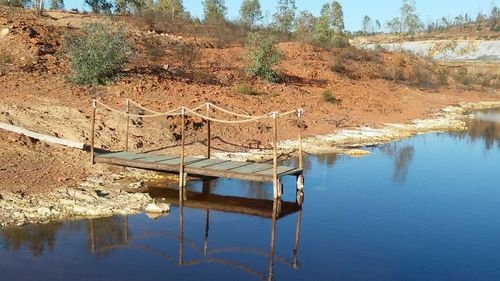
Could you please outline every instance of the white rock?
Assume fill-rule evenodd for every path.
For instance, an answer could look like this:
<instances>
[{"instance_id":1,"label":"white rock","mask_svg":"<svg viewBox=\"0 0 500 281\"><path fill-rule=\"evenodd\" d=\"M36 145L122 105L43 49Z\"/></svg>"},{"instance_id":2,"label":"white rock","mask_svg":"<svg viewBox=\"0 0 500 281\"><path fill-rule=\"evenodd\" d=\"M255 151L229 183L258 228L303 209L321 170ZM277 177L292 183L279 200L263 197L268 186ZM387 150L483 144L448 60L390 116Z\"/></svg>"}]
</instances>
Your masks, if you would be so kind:
<instances>
[{"instance_id":1,"label":"white rock","mask_svg":"<svg viewBox=\"0 0 500 281\"><path fill-rule=\"evenodd\" d=\"M0 38L2 38L8 35L10 31L9 30L8 28L4 28L0 30Z\"/></svg>"},{"instance_id":2,"label":"white rock","mask_svg":"<svg viewBox=\"0 0 500 281\"><path fill-rule=\"evenodd\" d=\"M170 211L170 204L160 203L151 203L145 208L146 213L165 213Z\"/></svg>"}]
</instances>

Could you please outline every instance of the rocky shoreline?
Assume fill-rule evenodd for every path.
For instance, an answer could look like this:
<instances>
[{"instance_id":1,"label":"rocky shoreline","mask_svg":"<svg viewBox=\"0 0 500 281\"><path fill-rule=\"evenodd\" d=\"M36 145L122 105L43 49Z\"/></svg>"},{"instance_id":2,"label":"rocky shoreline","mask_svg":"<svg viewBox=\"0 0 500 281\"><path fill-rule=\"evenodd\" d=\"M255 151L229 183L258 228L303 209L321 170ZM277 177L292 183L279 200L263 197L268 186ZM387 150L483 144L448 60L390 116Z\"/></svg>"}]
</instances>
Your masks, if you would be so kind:
<instances>
[{"instance_id":1,"label":"rocky shoreline","mask_svg":"<svg viewBox=\"0 0 500 281\"><path fill-rule=\"evenodd\" d=\"M63 187L51 192L38 194L8 193L0 193L0 228L30 224L46 223L61 220L131 214L142 212L147 205L155 200L147 194L141 193L137 190L148 179L156 180L162 176L152 172L146 172L128 169L120 174L106 174L88 177L76 187ZM403 139L419 134L466 129L465 119L468 113L472 111L500 107L500 102L482 102L480 103L466 103L455 106L446 107L434 116L424 120L415 120L407 124L386 124L379 128L362 127L342 130L329 135L317 136L304 139L303 146L305 152L311 154L338 153L356 156L367 154L364 150L357 148L369 145L376 145ZM254 150L238 153L224 153L216 154L216 158L246 161L260 161L269 159L270 153ZM298 148L298 140L288 140L280 143L280 153L285 154L294 154Z\"/></svg>"}]
</instances>

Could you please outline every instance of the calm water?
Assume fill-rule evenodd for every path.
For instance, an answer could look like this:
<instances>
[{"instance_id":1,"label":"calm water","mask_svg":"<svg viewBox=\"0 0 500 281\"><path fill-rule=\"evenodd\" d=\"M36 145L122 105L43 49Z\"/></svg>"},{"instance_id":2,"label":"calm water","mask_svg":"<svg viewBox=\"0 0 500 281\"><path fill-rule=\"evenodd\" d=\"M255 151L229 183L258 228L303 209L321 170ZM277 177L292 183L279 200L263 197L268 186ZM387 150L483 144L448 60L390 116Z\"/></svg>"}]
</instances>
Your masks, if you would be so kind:
<instances>
[{"instance_id":1,"label":"calm water","mask_svg":"<svg viewBox=\"0 0 500 281\"><path fill-rule=\"evenodd\" d=\"M269 280L376 280L500 280L500 111L488 111L478 115L467 132L424 135L380 147L369 148L374 154L364 158L352 158L333 155L307 158L305 201L301 211L295 204L294 178L284 179L285 195L280 217L272 217L273 204L270 184L253 184L238 181L218 180L210 183L192 182L188 188L188 199L184 208L174 207L170 215L153 220L144 215L78 221L0 230L0 280ZM175 190L153 188L151 193L177 202Z\"/></svg>"}]
</instances>

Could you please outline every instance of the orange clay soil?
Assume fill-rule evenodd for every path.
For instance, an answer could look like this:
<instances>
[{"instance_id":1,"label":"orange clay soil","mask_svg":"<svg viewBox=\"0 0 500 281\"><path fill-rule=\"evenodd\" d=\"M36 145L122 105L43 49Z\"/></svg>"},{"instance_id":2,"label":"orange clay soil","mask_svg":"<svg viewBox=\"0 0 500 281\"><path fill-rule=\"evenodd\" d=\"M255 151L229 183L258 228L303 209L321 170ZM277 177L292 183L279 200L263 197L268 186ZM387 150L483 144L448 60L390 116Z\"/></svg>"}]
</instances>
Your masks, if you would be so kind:
<instances>
[{"instance_id":1,"label":"orange clay soil","mask_svg":"<svg viewBox=\"0 0 500 281\"><path fill-rule=\"evenodd\" d=\"M304 108L306 113L304 120L306 136L332 133L339 128L361 125L376 127L387 122L403 123L418 118L424 118L446 106L463 102L500 101L499 91L479 87L467 90L450 80L450 86L427 88L410 86L410 82L395 83L389 76L398 69L403 70L403 77L408 77L412 67L425 67L427 63L417 58L401 54L364 52L351 49L328 51L293 42L278 45L285 55L283 61L277 68L282 74L283 82L274 84L245 76L243 70L245 63L242 46L234 43L223 49L216 49L207 43L210 39L186 37L180 40L181 44L196 43L200 48L200 57L189 74L182 74L179 70L180 61L175 56L170 42L163 42L164 56L154 59L146 53L144 43L150 35L145 26L128 24L127 18L120 18L120 23L126 26L135 51L121 78L106 86L80 86L71 84L67 78L70 74L69 62L62 52L64 34L78 31L70 24L61 24L50 18L39 18L27 11L19 10L7 12L0 7L0 28L8 28L10 33L0 39L0 51L10 56L0 70L0 122L6 122L39 132L73 140L89 143L90 133L91 99L97 99L116 108L124 109L124 99L131 99L153 110L164 111L180 106L194 107L208 101L229 109L241 109L251 114L258 114ZM0 131L0 190L37 192L75 183L96 170L103 171L104 167L90 167L88 153L49 145ZM177 151L178 120L163 118L147 119L139 118L131 121L130 146L135 151L158 149ZM269 148L272 130L269 121L241 126L213 125L214 146L221 151L240 151L250 148ZM96 143L98 147L113 150L123 149L125 119L99 108L97 123ZM206 134L204 123L196 118L191 118L188 123L188 154L203 154ZM279 140L296 137L296 121L292 118L283 118L279 123ZM339 100L338 104L325 102L321 94L328 89ZM243 85L251 87L256 95L241 94L236 90ZM97 18L66 14L66 21L72 18L81 22ZM340 59L346 70L336 71L331 69ZM134 106L131 113L141 113Z\"/></svg>"}]
</instances>

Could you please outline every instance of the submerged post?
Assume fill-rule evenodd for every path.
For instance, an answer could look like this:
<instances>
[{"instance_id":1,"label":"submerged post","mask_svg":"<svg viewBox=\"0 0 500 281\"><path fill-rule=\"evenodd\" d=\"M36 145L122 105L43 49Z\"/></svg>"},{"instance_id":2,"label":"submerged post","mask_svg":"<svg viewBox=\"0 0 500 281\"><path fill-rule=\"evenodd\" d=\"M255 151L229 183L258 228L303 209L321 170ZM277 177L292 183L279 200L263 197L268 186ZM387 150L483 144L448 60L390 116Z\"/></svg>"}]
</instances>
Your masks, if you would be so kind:
<instances>
[{"instance_id":1,"label":"submerged post","mask_svg":"<svg viewBox=\"0 0 500 281\"><path fill-rule=\"evenodd\" d=\"M207 159L210 159L211 153L211 124L210 120L207 119L206 121L207 123L207 135L208 133L207 140ZM206 105L207 109L207 113L206 111L207 117L211 118L210 117L210 103L207 103Z\"/></svg>"},{"instance_id":2,"label":"submerged post","mask_svg":"<svg viewBox=\"0 0 500 281\"><path fill-rule=\"evenodd\" d=\"M129 115L130 111L130 104L129 99L126 99L126 108L127 120L126 127L125 144L125 151L128 151L129 149L129 133L130 117Z\"/></svg>"},{"instance_id":3,"label":"submerged post","mask_svg":"<svg viewBox=\"0 0 500 281\"><path fill-rule=\"evenodd\" d=\"M93 108L91 130L92 130L91 137L91 162L93 166L95 163L95 153L94 149L95 143L95 127L96 111L97 109L96 104L96 100L93 100L92 102L92 106Z\"/></svg>"}]
</instances>

